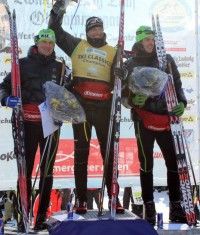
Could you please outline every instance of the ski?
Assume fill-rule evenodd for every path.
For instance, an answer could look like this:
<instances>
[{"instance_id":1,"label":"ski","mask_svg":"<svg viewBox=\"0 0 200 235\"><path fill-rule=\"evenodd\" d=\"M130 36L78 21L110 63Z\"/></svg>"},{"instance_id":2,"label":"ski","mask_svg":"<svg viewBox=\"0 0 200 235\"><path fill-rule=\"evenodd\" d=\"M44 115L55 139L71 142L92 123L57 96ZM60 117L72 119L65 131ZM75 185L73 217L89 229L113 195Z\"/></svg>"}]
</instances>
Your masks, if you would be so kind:
<instances>
[{"instance_id":1,"label":"ski","mask_svg":"<svg viewBox=\"0 0 200 235\"><path fill-rule=\"evenodd\" d=\"M104 169L100 194L100 198L99 215L102 215L103 206L103 202L105 189L105 180L107 172L109 158L111 141L113 132L114 132L114 147L113 170L112 176L111 199L110 206L111 214L111 218L115 220L116 213L116 209L117 197L119 192L118 179L118 168L119 146L120 129L121 111L121 80L120 78L116 76L115 78L113 94L112 101L109 126L107 143L106 150L106 154L104 162ZM124 46L124 0L120 0L120 15L119 34L118 43L117 56L116 67L120 68L122 63Z\"/></svg>"},{"instance_id":2,"label":"ski","mask_svg":"<svg viewBox=\"0 0 200 235\"><path fill-rule=\"evenodd\" d=\"M114 126L114 149L113 170L112 179L111 196L112 194L111 201L111 218L114 219L116 215L116 209L117 197L119 192L118 177L118 168L119 148L120 129L121 111L121 80L120 78L116 76L115 79L116 96L115 101L115 108L114 121L115 119ZM117 56L117 60L116 67L120 68L123 60L124 40L124 0L121 0L120 11L119 33L118 44Z\"/></svg>"},{"instance_id":3,"label":"ski","mask_svg":"<svg viewBox=\"0 0 200 235\"><path fill-rule=\"evenodd\" d=\"M174 116L170 114L170 126L172 134L177 163L179 177L180 183L180 188L182 195L182 206L185 212L188 225L196 225L196 218L193 201L192 188L192 184L191 186L189 171L187 162L186 139L184 135L183 125L179 117ZM174 82L171 69L170 64L167 64L166 50L165 49L160 24L158 14L156 17L156 23L153 15L152 18L152 25L155 35L155 42L157 55L159 63L159 67L163 72L168 68L170 72L168 76L168 80L167 85L165 91L165 96L168 112L172 114L172 110L178 103L178 101L175 89Z\"/></svg>"},{"instance_id":4,"label":"ski","mask_svg":"<svg viewBox=\"0 0 200 235\"><path fill-rule=\"evenodd\" d=\"M12 128L14 143L14 152L16 157L18 173L18 189L20 204L21 214L25 227L27 234L29 230L29 208L28 197L26 177L26 170L25 151L25 147L24 140L25 136L24 131L23 116L23 112L21 102L17 107L13 109L12 122ZM6 3L5 6L9 17L10 31L11 53L11 77L12 91L12 95L21 98L21 86L20 75L18 45L16 19L15 9L11 15L9 7Z\"/></svg>"}]
</instances>

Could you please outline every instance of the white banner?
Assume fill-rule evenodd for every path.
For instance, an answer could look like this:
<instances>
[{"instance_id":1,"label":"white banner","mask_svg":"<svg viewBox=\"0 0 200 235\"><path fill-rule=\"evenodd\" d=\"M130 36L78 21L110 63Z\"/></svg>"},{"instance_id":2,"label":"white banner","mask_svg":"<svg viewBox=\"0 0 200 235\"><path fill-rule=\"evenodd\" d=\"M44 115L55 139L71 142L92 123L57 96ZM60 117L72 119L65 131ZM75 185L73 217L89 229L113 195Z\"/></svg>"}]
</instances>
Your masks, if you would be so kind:
<instances>
[{"instance_id":1,"label":"white banner","mask_svg":"<svg viewBox=\"0 0 200 235\"><path fill-rule=\"evenodd\" d=\"M184 90L188 101L188 105L183 116L183 120L197 182L200 182L199 171L199 85L199 49L198 45L199 39L199 18L198 9L199 1L191 0L142 0L138 1L134 0L125 0L125 49L130 51L135 41L135 31L141 25L147 25L151 26L151 18L152 14L159 14L161 26L167 52L173 56L178 66L180 72ZM63 22L63 29L78 37L85 38L85 22L88 17L95 15L101 17L104 22L104 28L107 35L107 40L111 45L116 46L118 39L119 17L120 8L119 10L120 1L116 0L80 0L79 7L75 15L77 4L72 1L68 7ZM34 43L33 38L42 28L46 28L49 17L49 13L52 7L52 0L7 0L11 10L16 9L18 37L20 52L20 58L26 56L29 48ZM15 188L17 176L16 164L13 152L13 144L10 119L11 112L9 108L0 107L0 190ZM0 59L1 63L0 70L0 83L10 70L9 37L9 28L8 17L2 4L0 2ZM155 163L154 166L154 181L155 185L166 185L166 167L161 153L157 145L155 145L154 154ZM126 141L134 138L135 143L134 129L130 117L130 111L124 108L122 109L121 138ZM129 175L126 173L120 175L120 182L122 186L126 186L139 184L139 180L138 174ZM125 161L137 161L137 150L130 147L124 148L119 157ZM55 187L68 187L73 186L74 182L72 177L55 177L54 184ZM61 135L61 140L73 140L71 125L63 125ZM100 178L93 176L89 180L89 187L94 187L100 184ZM68 65L71 65L69 58L56 46L56 52L58 57L64 57ZM66 149L64 155L73 156L68 151L67 146L65 146ZM96 138L94 130L92 138Z\"/></svg>"}]
</instances>

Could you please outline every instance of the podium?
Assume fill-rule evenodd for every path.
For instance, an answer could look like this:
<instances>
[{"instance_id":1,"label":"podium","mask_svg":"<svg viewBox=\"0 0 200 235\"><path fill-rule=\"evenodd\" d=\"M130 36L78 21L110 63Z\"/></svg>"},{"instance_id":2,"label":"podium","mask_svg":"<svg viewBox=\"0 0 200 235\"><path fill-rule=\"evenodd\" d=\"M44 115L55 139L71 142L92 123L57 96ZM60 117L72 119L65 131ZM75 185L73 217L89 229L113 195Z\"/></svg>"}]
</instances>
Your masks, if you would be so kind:
<instances>
[{"instance_id":1,"label":"podium","mask_svg":"<svg viewBox=\"0 0 200 235\"><path fill-rule=\"evenodd\" d=\"M110 219L110 212L106 212L106 215L98 218L97 213L99 212L89 211L83 216L87 216L81 220L70 220L56 221L55 219L49 223L49 235L62 235L66 234L73 235L112 235L110 234L117 235L159 235L156 231L146 220L140 219L131 212L127 211L122 215L116 215L116 220Z\"/></svg>"}]
</instances>

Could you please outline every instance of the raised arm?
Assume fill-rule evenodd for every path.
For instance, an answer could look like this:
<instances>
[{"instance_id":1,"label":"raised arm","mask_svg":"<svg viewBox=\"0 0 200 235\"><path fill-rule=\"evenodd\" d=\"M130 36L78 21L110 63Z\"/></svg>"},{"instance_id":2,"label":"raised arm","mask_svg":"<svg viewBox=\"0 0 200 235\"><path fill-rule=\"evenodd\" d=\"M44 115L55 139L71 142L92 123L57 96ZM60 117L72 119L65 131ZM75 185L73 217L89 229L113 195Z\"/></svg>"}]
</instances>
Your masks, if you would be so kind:
<instances>
[{"instance_id":1,"label":"raised arm","mask_svg":"<svg viewBox=\"0 0 200 235\"><path fill-rule=\"evenodd\" d=\"M64 15L66 11L66 7L67 7L69 1L63 0L57 0L52 9L50 13L50 18L48 23L48 27L55 31L56 39L56 44L69 56L71 56L72 53L78 44L81 40L80 38L75 37L67 32L63 30L62 25Z\"/></svg>"}]
</instances>

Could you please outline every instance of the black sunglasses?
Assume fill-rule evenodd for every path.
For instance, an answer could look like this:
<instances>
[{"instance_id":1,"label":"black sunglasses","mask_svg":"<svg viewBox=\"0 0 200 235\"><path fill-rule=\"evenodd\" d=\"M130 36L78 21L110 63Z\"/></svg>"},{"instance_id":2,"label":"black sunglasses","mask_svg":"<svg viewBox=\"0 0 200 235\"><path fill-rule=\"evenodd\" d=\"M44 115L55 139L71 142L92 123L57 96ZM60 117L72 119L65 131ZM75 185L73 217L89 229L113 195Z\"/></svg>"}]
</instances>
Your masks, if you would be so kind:
<instances>
[{"instance_id":1,"label":"black sunglasses","mask_svg":"<svg viewBox=\"0 0 200 235\"><path fill-rule=\"evenodd\" d=\"M95 24L99 24L102 25L103 23L103 21L99 18L91 18L93 19L89 19L87 22L86 26L93 24L91 25Z\"/></svg>"}]
</instances>

